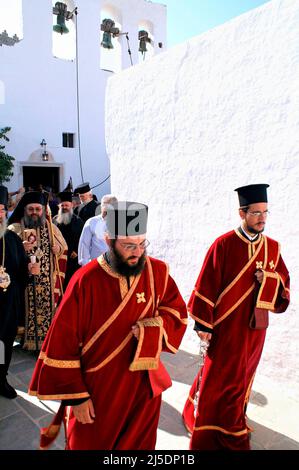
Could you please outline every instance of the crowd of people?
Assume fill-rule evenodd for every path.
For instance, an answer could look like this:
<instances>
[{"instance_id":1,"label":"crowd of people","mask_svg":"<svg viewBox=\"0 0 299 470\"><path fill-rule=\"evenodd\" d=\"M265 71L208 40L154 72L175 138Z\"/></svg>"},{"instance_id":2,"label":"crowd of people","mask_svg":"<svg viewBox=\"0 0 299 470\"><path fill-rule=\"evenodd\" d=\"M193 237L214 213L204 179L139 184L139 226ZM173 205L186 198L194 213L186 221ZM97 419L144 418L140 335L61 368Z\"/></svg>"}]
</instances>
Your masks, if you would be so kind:
<instances>
[{"instance_id":1,"label":"crowd of people","mask_svg":"<svg viewBox=\"0 0 299 470\"><path fill-rule=\"evenodd\" d=\"M183 411L184 422L191 435L190 450L249 450L250 431L246 421L246 409L254 377L262 352L268 325L268 311L280 313L285 311L289 303L289 274L280 253L279 243L263 234L268 213L267 184L255 184L237 188L239 203L240 226L219 237L208 250L187 307L166 263L147 254L147 232L148 206L137 202L120 201L112 194L104 195L99 204L93 196L89 183L83 183L72 192L68 188L57 195L57 202L42 188L26 191L22 188L13 195L0 185L0 339L4 347L5 359L0 366L0 395L12 400L18 394L6 379L16 335L24 349L40 352L27 392L43 400L61 400L61 405L51 424L41 432L41 448L47 448L57 436L62 421L66 428L66 450L121 450L154 449L160 412L162 392L171 386L171 379L160 359L161 352L176 353L188 324L187 311L194 322L195 333L206 345L206 356L192 386ZM14 195L17 199L14 205L11 199Z\"/></svg>"}]
</instances>

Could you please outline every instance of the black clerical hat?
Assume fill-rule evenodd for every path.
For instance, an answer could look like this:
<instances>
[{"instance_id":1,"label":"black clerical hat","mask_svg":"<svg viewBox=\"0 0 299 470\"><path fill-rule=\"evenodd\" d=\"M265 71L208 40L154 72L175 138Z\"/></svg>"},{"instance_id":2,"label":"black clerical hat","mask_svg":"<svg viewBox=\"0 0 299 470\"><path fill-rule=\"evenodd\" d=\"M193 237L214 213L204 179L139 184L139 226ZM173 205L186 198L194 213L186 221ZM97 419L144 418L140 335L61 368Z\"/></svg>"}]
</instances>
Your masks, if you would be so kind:
<instances>
[{"instance_id":1,"label":"black clerical hat","mask_svg":"<svg viewBox=\"0 0 299 470\"><path fill-rule=\"evenodd\" d=\"M85 182L76 187L74 191L75 194L84 194L90 191L91 191L91 189L89 183L90 182Z\"/></svg>"},{"instance_id":2,"label":"black clerical hat","mask_svg":"<svg viewBox=\"0 0 299 470\"><path fill-rule=\"evenodd\" d=\"M69 201L67 202L72 202L73 194L72 192L68 191L63 191L58 194L59 202L64 202Z\"/></svg>"},{"instance_id":3,"label":"black clerical hat","mask_svg":"<svg viewBox=\"0 0 299 470\"><path fill-rule=\"evenodd\" d=\"M16 222L20 222L20 221L24 216L24 211L25 207L29 204L34 204L32 203L40 204L44 206L46 206L48 201L48 193L44 192L36 191L30 191L25 193L19 201L17 205L9 219L9 224L15 223Z\"/></svg>"},{"instance_id":4,"label":"black clerical hat","mask_svg":"<svg viewBox=\"0 0 299 470\"><path fill-rule=\"evenodd\" d=\"M240 206L241 207L247 206L251 204L264 202L268 202L267 197L267 188L270 186L267 184L254 184L236 188L235 190L238 194Z\"/></svg>"},{"instance_id":5,"label":"black clerical hat","mask_svg":"<svg viewBox=\"0 0 299 470\"><path fill-rule=\"evenodd\" d=\"M120 235L123 236L136 236L145 234L147 230L148 206L137 202L120 201L107 205L107 215L105 219L109 235L111 238L115 238Z\"/></svg>"},{"instance_id":6,"label":"black clerical hat","mask_svg":"<svg viewBox=\"0 0 299 470\"><path fill-rule=\"evenodd\" d=\"M0 185L0 204L5 206L6 210L7 209L8 203L8 191L6 187L2 185Z\"/></svg>"},{"instance_id":7,"label":"black clerical hat","mask_svg":"<svg viewBox=\"0 0 299 470\"><path fill-rule=\"evenodd\" d=\"M67 185L63 190L62 192L73 192L73 188L72 177L70 177Z\"/></svg>"}]
</instances>

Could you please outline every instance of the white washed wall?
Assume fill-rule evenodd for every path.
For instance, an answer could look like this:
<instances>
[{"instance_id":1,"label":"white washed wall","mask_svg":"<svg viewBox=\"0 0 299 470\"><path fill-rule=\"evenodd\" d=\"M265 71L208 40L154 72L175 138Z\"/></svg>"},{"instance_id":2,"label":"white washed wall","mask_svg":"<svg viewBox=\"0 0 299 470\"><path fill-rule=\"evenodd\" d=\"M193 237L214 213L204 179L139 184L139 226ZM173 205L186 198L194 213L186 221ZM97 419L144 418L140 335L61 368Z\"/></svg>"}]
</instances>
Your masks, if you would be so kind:
<instances>
[{"instance_id":1,"label":"white washed wall","mask_svg":"<svg viewBox=\"0 0 299 470\"><path fill-rule=\"evenodd\" d=\"M150 62L122 72L108 80L106 99L110 104L106 109L106 138L112 173L112 191L120 197L148 203L150 207L149 228L148 236L151 240L151 253L168 261L172 272L184 296L189 297L207 249L217 236L237 226L239 221L237 196L232 189L245 184L264 182L270 183L269 194L271 214L268 221L266 233L281 242L283 255L292 275L292 304L287 313L272 319L261 365L260 372L281 386L288 385L290 393L299 384L298 367L298 347L299 337L297 313L299 305L299 240L298 203L299 197L299 2L292 0L274 0L213 30L160 54ZM194 341L194 334L187 336L189 342Z\"/></svg>"}]
</instances>

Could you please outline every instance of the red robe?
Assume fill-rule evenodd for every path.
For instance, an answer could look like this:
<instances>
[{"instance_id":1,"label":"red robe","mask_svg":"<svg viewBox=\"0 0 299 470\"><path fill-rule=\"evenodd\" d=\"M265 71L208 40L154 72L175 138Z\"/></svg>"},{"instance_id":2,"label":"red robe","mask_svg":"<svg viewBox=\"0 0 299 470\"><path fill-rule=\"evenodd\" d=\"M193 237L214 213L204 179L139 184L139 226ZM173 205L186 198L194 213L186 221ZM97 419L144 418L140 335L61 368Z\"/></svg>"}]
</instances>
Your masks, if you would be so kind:
<instances>
[{"instance_id":1,"label":"red robe","mask_svg":"<svg viewBox=\"0 0 299 470\"><path fill-rule=\"evenodd\" d=\"M193 384L183 412L183 417L186 426L192 433L190 449L197 450L213 450L220 449L243 450L249 449L249 429L246 423L245 412L254 377L262 352L267 329L252 329L249 325L254 308L258 307L258 313L267 314L267 309L277 313L285 311L289 303L289 274L280 255L280 248L277 242L263 235L259 236L257 241L251 242L237 231L231 231L217 239L208 251L194 289L188 304L188 310L192 318L204 326L213 330L212 337L202 372L198 408L195 420L193 400L198 387L198 375ZM265 274L261 286L256 284L254 273L261 268Z\"/></svg>"},{"instance_id":2,"label":"red robe","mask_svg":"<svg viewBox=\"0 0 299 470\"><path fill-rule=\"evenodd\" d=\"M113 272L102 256L76 272L71 280L60 306L55 316L35 368L28 393L43 399L70 399L91 397L95 408L96 417L93 424L80 424L70 411L67 429L67 449L104 450L121 449L154 449L161 402L161 392L171 385L171 379L159 359L161 350L176 353L187 325L187 313L185 304L173 279L169 276L167 265L161 261L147 257L145 268L138 276L130 278L130 287L128 291L127 279ZM137 321L140 327L139 342L132 334L131 328ZM50 438L56 427L42 431Z\"/></svg>"}]
</instances>

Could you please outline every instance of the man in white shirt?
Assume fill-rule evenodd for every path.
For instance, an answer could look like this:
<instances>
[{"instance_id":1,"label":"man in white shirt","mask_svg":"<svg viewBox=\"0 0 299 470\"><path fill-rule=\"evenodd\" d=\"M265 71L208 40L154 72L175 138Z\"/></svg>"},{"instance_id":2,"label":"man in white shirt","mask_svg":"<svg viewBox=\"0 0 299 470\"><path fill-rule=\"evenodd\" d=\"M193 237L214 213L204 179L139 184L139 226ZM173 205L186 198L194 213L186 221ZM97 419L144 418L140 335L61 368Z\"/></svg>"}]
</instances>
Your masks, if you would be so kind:
<instances>
[{"instance_id":1,"label":"man in white shirt","mask_svg":"<svg viewBox=\"0 0 299 470\"><path fill-rule=\"evenodd\" d=\"M107 205L117 202L117 198L110 194L102 196L101 203L101 214L90 218L85 223L80 237L78 251L78 261L81 266L83 266L103 253L107 251L108 247L105 241L104 236L106 228L105 218L107 214Z\"/></svg>"}]
</instances>

